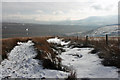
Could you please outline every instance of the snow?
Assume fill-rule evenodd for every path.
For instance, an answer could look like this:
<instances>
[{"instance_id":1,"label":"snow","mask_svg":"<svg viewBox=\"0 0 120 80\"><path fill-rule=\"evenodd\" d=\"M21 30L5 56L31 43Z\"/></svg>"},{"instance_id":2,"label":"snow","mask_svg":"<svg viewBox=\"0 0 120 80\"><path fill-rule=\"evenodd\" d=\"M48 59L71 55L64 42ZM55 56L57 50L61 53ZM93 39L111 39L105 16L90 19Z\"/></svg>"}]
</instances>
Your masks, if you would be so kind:
<instances>
[{"instance_id":1,"label":"snow","mask_svg":"<svg viewBox=\"0 0 120 80\"><path fill-rule=\"evenodd\" d=\"M120 72L118 74L118 79L120 80ZM120 70L119 68L118 71L120 71Z\"/></svg>"},{"instance_id":2,"label":"snow","mask_svg":"<svg viewBox=\"0 0 120 80\"><path fill-rule=\"evenodd\" d=\"M72 49L66 48L67 51L62 53L60 56L63 60L62 59L62 64L70 67L75 70L77 74L77 78L118 78L118 76L117 69L113 67L106 67L102 65L101 64L101 58L100 60L96 54L92 54L88 53L92 50L94 49L92 48L74 48ZM81 57L75 56L70 54L75 54L82 55Z\"/></svg>"},{"instance_id":3,"label":"snow","mask_svg":"<svg viewBox=\"0 0 120 80\"><path fill-rule=\"evenodd\" d=\"M9 53L8 54L8 59L3 60L0 65L0 71L2 75L0 75L0 79L3 78L7 77L14 78L44 78L42 77L49 78L67 78L69 74L69 73L61 71L56 70L44 69L43 70L42 61L33 58L37 55L37 52L35 51L34 44L32 41L27 41L29 42L18 42L18 45L14 47L14 49ZM56 37L57 38L53 38L46 40L50 43L54 43L64 45L66 45L62 48L65 49L65 52L62 52L61 55L57 55L62 58L62 65L68 66L69 67L75 70L77 75L77 78L118 78L117 68L113 67L106 67L101 64L101 58L100 60L96 54L90 54L90 51L94 49L92 48L70 48L66 46L71 42L66 42L61 39L59 39ZM48 56L50 57L49 53Z\"/></svg>"},{"instance_id":4,"label":"snow","mask_svg":"<svg viewBox=\"0 0 120 80\"><path fill-rule=\"evenodd\" d=\"M106 26L99 28L95 30L90 34L88 35L93 36L99 36L102 35L100 36L104 35L103 36L107 34L110 35L114 36L116 33L118 35L119 30L118 29L118 25L109 25L111 26Z\"/></svg>"},{"instance_id":5,"label":"snow","mask_svg":"<svg viewBox=\"0 0 120 80\"><path fill-rule=\"evenodd\" d=\"M52 43L54 43L62 45L66 45L70 43L71 42L66 42L61 40L63 39L58 39L58 37L54 37L56 38L51 38L47 40L47 42Z\"/></svg>"},{"instance_id":6,"label":"snow","mask_svg":"<svg viewBox=\"0 0 120 80\"><path fill-rule=\"evenodd\" d=\"M62 65L68 66L70 68L75 70L77 75L77 78L118 78L117 68L113 67L106 67L101 64L101 59L96 55L98 54L92 54L89 52L93 50L93 48L72 48L72 49L68 47L67 47L67 43L69 42L66 42L66 43L63 41L66 45L66 46L63 47L64 50L65 48L65 52L62 52L61 55L58 56L62 58ZM52 43L51 42L60 44L61 42L61 40L57 38L52 38L51 40L50 38L48 42Z\"/></svg>"},{"instance_id":7,"label":"snow","mask_svg":"<svg viewBox=\"0 0 120 80\"><path fill-rule=\"evenodd\" d=\"M44 78L42 77L49 78L66 78L68 75L68 73L62 71L54 70L47 69L43 69L42 64L43 63L39 60L35 59L33 59L37 54L37 53L34 48L34 43L31 41L29 41L25 43L19 42L18 41L18 46L15 46L13 50L11 50L11 51L8 55L8 59L5 59L5 60L1 62L0 67L1 72L0 70L1 73L2 71L2 75L0 75L0 78L10 77L11 78Z\"/></svg>"},{"instance_id":8,"label":"snow","mask_svg":"<svg viewBox=\"0 0 120 80\"><path fill-rule=\"evenodd\" d=\"M24 30L28 31L30 29L27 28Z\"/></svg>"}]
</instances>

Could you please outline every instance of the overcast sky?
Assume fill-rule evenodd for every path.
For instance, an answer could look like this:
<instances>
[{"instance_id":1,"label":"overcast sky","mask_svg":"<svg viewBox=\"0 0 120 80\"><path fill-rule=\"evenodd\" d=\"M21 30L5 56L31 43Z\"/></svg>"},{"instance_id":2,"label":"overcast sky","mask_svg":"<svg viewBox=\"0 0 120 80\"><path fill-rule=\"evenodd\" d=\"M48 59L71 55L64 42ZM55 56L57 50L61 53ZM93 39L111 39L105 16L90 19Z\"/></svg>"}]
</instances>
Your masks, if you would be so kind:
<instances>
[{"instance_id":1,"label":"overcast sky","mask_svg":"<svg viewBox=\"0 0 120 80\"><path fill-rule=\"evenodd\" d=\"M2 9L3 15L2 13L3 20L27 20L41 21L54 21L71 20L78 20L86 18L92 16L102 16L117 15L118 13L118 1L120 0L58 0L47 0L45 3L45 0L4 0L2 4Z\"/></svg>"}]
</instances>

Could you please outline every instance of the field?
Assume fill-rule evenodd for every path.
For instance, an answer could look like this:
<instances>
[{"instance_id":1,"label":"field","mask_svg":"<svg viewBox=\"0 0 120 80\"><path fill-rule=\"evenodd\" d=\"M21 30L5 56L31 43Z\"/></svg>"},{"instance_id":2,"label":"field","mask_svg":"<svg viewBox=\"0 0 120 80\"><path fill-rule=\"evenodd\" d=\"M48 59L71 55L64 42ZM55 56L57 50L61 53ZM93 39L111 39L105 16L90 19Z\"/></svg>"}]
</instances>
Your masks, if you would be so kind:
<instances>
[{"instance_id":1,"label":"field","mask_svg":"<svg viewBox=\"0 0 120 80\"><path fill-rule=\"evenodd\" d=\"M66 62L62 59L66 58L68 58L64 56L71 55L73 56L68 56L73 59L72 61L74 61L77 59L76 57L82 58L80 57L85 56L87 57L88 55L92 57L88 59L92 59L93 61L94 66L96 65L97 68L97 65L95 60L99 60L95 55L97 55L101 60L97 62L101 62L104 66L103 66L101 66L101 70L105 66L114 67L120 68L120 53L119 55L120 50L119 48L120 46L119 37L110 37L108 38L108 42L106 42L106 38L104 37L87 37L89 38L83 37L62 37L56 38L54 39L59 42L55 42L55 41L52 43L47 41L47 40L55 37L51 36L48 36L46 37L26 37L12 38L8 38L0 40L2 43L2 48L1 52L3 53L0 53L2 56L3 62L5 59L9 59L8 57L8 53L12 53L11 52L18 44L16 43L21 42L27 43L30 39L34 44L34 48L37 53L39 53L33 58L36 59L41 60L43 68L48 69L55 70L59 70L65 72L70 73L67 79L75 79L77 75L79 77L85 78L85 76L79 75L77 73L73 68L69 67L68 66L69 61ZM87 63L87 58L86 61L86 63L84 63L86 66L92 66L92 65ZM97 77L101 77L97 75L93 75L94 76L89 78ZM80 53L84 53L81 55L82 54L77 54L78 50ZM72 63L70 63L74 65L72 66L77 65L77 64ZM92 67L91 69L92 71L90 72L94 72L94 71ZM78 69L81 67L77 67L75 66L77 70ZM59 40L60 38L63 42L61 42ZM113 73L113 75L110 77L115 77ZM69 49L66 48L65 45L69 48ZM83 57L83 59L83 63L85 60ZM106 77L110 78L109 75ZM58 55L60 56L62 57L58 57ZM79 50L80 48L81 52ZM88 67L85 68L88 69ZM87 75L90 76L92 76L91 75ZM83 71L82 73L84 74ZM80 61L82 61L81 59ZM92 63L91 61L90 63ZM89 64L87 65L85 64ZM110 69L112 69L111 67ZM81 74L80 72L79 74ZM68 52L67 51L68 49ZM69 53L70 52L72 53ZM95 64L94 62L95 61ZM114 69L113 70L114 72Z\"/></svg>"},{"instance_id":2,"label":"field","mask_svg":"<svg viewBox=\"0 0 120 80\"><path fill-rule=\"evenodd\" d=\"M120 33L119 14L118 16L119 8L119 0L113 0L110 1L106 0L81 0L83 1L76 0L54 1L56 0L45 2L38 0L37 1L33 0L13 0L9 2L9 0L5 0L1 2L2 15L2 19L0 23L2 27L0 28L1 32L0 45L0 80L10 80L12 79L19 80L17 79L24 80L22 79L29 80L33 79L38 80L78 80L120 80L120 39L119 35Z\"/></svg>"},{"instance_id":3,"label":"field","mask_svg":"<svg viewBox=\"0 0 120 80\"><path fill-rule=\"evenodd\" d=\"M78 43L79 44L85 44L82 46L87 47L92 47L95 49L91 52L94 54L98 52L98 56L103 59L102 63L106 66L115 66L120 68L120 62L119 64L120 58L120 53L119 55L120 49L120 37L109 37L107 43L106 41L106 37L89 37L87 41L86 38L87 37L82 38L76 37L71 37L73 38L70 37L65 39L69 39L73 41L74 43L74 41Z\"/></svg>"}]
</instances>

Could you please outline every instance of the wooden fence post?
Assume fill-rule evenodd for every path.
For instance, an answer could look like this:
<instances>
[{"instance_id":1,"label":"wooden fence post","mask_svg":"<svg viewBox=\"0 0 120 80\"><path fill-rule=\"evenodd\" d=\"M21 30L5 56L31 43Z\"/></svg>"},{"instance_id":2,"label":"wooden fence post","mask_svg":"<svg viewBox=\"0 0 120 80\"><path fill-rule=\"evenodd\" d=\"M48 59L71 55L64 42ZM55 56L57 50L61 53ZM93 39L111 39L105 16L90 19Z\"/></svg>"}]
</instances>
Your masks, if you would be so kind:
<instances>
[{"instance_id":1,"label":"wooden fence post","mask_svg":"<svg viewBox=\"0 0 120 80\"><path fill-rule=\"evenodd\" d=\"M108 35L106 33L106 45L108 45Z\"/></svg>"},{"instance_id":2,"label":"wooden fence post","mask_svg":"<svg viewBox=\"0 0 120 80\"><path fill-rule=\"evenodd\" d=\"M3 59L2 58L2 54L0 54L0 63L1 63Z\"/></svg>"},{"instance_id":3,"label":"wooden fence post","mask_svg":"<svg viewBox=\"0 0 120 80\"><path fill-rule=\"evenodd\" d=\"M88 36L86 36L86 46L88 43Z\"/></svg>"}]
</instances>

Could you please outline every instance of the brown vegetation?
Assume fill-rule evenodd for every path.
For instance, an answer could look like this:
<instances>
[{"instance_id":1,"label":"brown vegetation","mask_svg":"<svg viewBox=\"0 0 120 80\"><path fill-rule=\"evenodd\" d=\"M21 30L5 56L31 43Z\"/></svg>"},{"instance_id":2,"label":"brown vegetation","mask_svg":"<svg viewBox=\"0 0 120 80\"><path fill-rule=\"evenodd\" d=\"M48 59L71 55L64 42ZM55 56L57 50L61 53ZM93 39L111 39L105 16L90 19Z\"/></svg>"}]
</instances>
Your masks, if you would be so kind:
<instances>
[{"instance_id":1,"label":"brown vegetation","mask_svg":"<svg viewBox=\"0 0 120 80\"><path fill-rule=\"evenodd\" d=\"M56 48L58 47L62 47L62 46L54 44L49 44L46 40L52 37L25 37L21 38L12 38L4 39L0 40L2 43L2 53L0 53L2 55L3 59L7 58L7 53L9 53L14 47L15 46L17 45L17 42L25 42L29 40L32 40L35 44L34 46L36 50L38 53L38 55L34 58L37 59L42 60L43 64L42 64L44 68L55 69L59 70L68 71L68 67L67 69L66 67L61 65L61 58L57 57L57 54L59 53L54 52L53 49L56 49L54 50L58 51L60 50L61 52L65 51L61 48ZM64 40L67 41L71 41L71 45L70 43L69 46L76 47L92 47L95 49L90 53L97 54L98 54L99 57L103 59L102 62L103 65L108 66L115 66L120 68L120 40L119 42L120 38L118 37L109 37L108 44L106 44L106 41L104 37L98 37L94 38L89 36L87 41L86 38L70 37L64 37ZM74 73L72 72L68 77L66 80L76 80L76 75L75 71Z\"/></svg>"},{"instance_id":2,"label":"brown vegetation","mask_svg":"<svg viewBox=\"0 0 120 80\"><path fill-rule=\"evenodd\" d=\"M65 39L68 40L70 39L72 42L76 42L78 44L82 44L82 46L78 45L76 46L80 47L84 46L82 47L86 46L89 47L93 47L94 49L94 50L90 52L93 54L97 53L99 57L103 59L102 62L103 65L108 66L115 66L119 68L120 68L120 37L109 37L108 40L107 44L106 42L106 38L104 37L89 37L87 42L86 43L86 38L85 37L83 38L72 37L71 39L71 37L69 39L69 37Z\"/></svg>"},{"instance_id":3,"label":"brown vegetation","mask_svg":"<svg viewBox=\"0 0 120 80\"><path fill-rule=\"evenodd\" d=\"M9 53L14 47L15 46L17 45L17 42L21 41L21 42L25 41L24 42L29 39L27 38L11 38L13 39L9 38L8 39L4 39L0 40L1 43L2 41L2 50L0 50L0 54L1 54L3 59L7 58L7 53Z\"/></svg>"},{"instance_id":4,"label":"brown vegetation","mask_svg":"<svg viewBox=\"0 0 120 80\"><path fill-rule=\"evenodd\" d=\"M52 44L49 44L46 40L51 37L23 37L21 38L9 38L0 40L2 43L2 48L1 52L3 53L0 53L1 54L3 59L6 59L7 58L7 54L17 45L17 42L28 42L26 41L31 40L36 44L34 46L36 50L38 53L38 55L34 58L37 59L42 60L43 64L44 69L45 68L56 69L60 69L58 70L62 69L60 65L61 61L61 59L57 57L56 58L56 53L52 50L51 45Z\"/></svg>"},{"instance_id":5,"label":"brown vegetation","mask_svg":"<svg viewBox=\"0 0 120 80\"><path fill-rule=\"evenodd\" d=\"M70 72L72 73L68 76L69 77L64 80L77 80L76 76L76 72Z\"/></svg>"},{"instance_id":6,"label":"brown vegetation","mask_svg":"<svg viewBox=\"0 0 120 80\"><path fill-rule=\"evenodd\" d=\"M119 68L120 68L120 44L118 40L109 40L107 45L105 41L105 40L100 40L102 41L90 42L93 44L96 51L100 51L99 52L98 56L103 59L102 64L106 66L115 66Z\"/></svg>"},{"instance_id":7,"label":"brown vegetation","mask_svg":"<svg viewBox=\"0 0 120 80\"><path fill-rule=\"evenodd\" d=\"M0 53L0 54L2 54L2 55L7 55L7 53L9 53L17 45L17 42L27 42L28 40L32 40L33 42L35 42L35 45L37 48L40 49L39 46L41 46L41 45L38 46L39 43L37 42L40 41L40 43L41 43L47 46L48 45L49 46L48 43L46 42L44 37L36 38L33 37L33 38L32 37L21 37L21 38L7 38L7 39L2 39L2 40L0 40L2 42L2 50L1 51L2 53ZM47 47L45 48L45 46L42 46L41 49L45 49L46 51L50 51L49 49L48 50L46 49ZM47 37L46 37L47 38ZM43 42L44 41L44 42ZM47 44L47 45L46 44Z\"/></svg>"}]
</instances>

